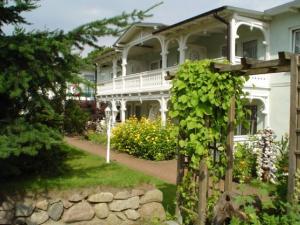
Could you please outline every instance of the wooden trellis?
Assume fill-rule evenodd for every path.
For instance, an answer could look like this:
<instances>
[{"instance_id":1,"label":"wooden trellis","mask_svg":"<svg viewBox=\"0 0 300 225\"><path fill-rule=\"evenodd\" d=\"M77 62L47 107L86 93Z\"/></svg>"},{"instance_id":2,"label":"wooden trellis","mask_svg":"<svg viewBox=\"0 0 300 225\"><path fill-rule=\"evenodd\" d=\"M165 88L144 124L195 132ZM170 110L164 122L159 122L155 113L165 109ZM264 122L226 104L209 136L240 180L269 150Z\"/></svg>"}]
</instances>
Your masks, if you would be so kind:
<instances>
[{"instance_id":1,"label":"wooden trellis","mask_svg":"<svg viewBox=\"0 0 300 225\"><path fill-rule=\"evenodd\" d=\"M300 63L300 55L283 52L278 52L278 59L265 61L243 58L241 60L241 64L237 65L232 65L216 63L212 63L211 68L216 72L220 73L225 72L229 72L237 76L245 76L269 74L273 74L283 72L290 72L291 81L290 92L290 125L289 140L290 144L289 153L289 166L288 189L288 197L289 202L293 202L293 195L295 187L295 174L298 168L300 170L300 81L299 77ZM227 164L225 178L224 190L228 193L232 192L233 163L233 141L234 135L235 101L234 96L231 100L231 106L229 110L229 120L227 134L227 141L226 152L228 161ZM200 161L199 174L197 180L199 183L198 201L197 224L204 224L206 213L205 214L208 192L208 175L207 168ZM178 155L177 164L177 185L180 185L183 179L187 166L188 159L181 155ZM185 210L181 205L179 197L177 195L177 210ZM166 80L174 79L174 74L167 74Z\"/></svg>"}]
</instances>

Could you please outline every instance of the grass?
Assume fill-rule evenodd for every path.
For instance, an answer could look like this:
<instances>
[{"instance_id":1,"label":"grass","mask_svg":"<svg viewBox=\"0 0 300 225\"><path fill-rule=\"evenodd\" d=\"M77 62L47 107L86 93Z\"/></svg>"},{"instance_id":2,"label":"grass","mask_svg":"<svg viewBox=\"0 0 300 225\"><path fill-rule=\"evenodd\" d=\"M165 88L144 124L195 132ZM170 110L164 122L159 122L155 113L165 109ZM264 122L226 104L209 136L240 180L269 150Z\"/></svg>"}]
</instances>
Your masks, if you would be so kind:
<instances>
[{"instance_id":1,"label":"grass","mask_svg":"<svg viewBox=\"0 0 300 225\"><path fill-rule=\"evenodd\" d=\"M87 135L88 140L92 141L93 143L100 144L106 144L107 142L107 137L105 133L98 133L92 132L88 132Z\"/></svg>"},{"instance_id":2,"label":"grass","mask_svg":"<svg viewBox=\"0 0 300 225\"><path fill-rule=\"evenodd\" d=\"M164 193L164 201L163 203L165 208L170 214L174 215L174 202L176 189L175 185L169 184L154 177L146 175L141 172L135 171L117 163L106 164L105 160L98 156L90 154L71 147L67 150L67 157L65 163L64 169L60 174L44 175L7 180L0 185L0 191L11 192L26 192L30 191L35 192L40 192L52 190L65 190L75 188L80 188L97 186L119 188L131 188L145 184L150 184L154 185Z\"/></svg>"}]
</instances>

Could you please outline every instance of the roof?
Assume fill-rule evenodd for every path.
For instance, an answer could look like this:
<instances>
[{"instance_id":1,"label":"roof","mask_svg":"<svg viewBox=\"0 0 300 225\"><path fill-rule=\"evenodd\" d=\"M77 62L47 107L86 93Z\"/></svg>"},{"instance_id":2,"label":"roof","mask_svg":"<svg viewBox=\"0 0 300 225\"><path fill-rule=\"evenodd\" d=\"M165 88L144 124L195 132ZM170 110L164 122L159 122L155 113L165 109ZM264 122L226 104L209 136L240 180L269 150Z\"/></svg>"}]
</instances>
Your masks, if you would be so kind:
<instances>
[{"instance_id":1,"label":"roof","mask_svg":"<svg viewBox=\"0 0 300 225\"><path fill-rule=\"evenodd\" d=\"M176 27L187 24L193 21L212 15L223 12L227 11L228 12L238 12L242 15L247 16L254 18L257 18L262 19L264 15L264 13L259 11L252 10L241 8L230 6L221 6L223 7L216 8L212 10L208 11L198 15L185 20L179 22L174 24L167 27L165 27L157 31L153 32L153 34L158 34Z\"/></svg>"},{"instance_id":2,"label":"roof","mask_svg":"<svg viewBox=\"0 0 300 225\"><path fill-rule=\"evenodd\" d=\"M123 32L121 36L118 38L114 44L114 46L119 45L117 44L122 44L124 42L138 30L142 28L152 28L153 30L154 31L161 28L166 27L166 25L161 23L144 23L138 22L140 23L135 23L130 26L127 30Z\"/></svg>"},{"instance_id":3,"label":"roof","mask_svg":"<svg viewBox=\"0 0 300 225\"><path fill-rule=\"evenodd\" d=\"M300 0L294 0L294 1L274 7L264 11L267 14L271 16L277 15L286 12L291 11L300 12Z\"/></svg>"}]
</instances>

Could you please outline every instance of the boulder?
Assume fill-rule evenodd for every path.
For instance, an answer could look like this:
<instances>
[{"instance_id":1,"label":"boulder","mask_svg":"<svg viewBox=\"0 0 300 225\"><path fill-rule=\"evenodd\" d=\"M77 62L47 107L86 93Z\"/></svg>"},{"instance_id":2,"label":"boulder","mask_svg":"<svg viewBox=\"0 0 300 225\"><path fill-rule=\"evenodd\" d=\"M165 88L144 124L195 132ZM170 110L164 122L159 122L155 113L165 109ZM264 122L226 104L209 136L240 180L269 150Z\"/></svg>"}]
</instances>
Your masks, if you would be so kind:
<instances>
[{"instance_id":1,"label":"boulder","mask_svg":"<svg viewBox=\"0 0 300 225\"><path fill-rule=\"evenodd\" d=\"M0 206L0 211L7 211L15 209L14 208L14 206L11 202L5 201L1 203Z\"/></svg>"},{"instance_id":2,"label":"boulder","mask_svg":"<svg viewBox=\"0 0 300 225\"><path fill-rule=\"evenodd\" d=\"M137 209L139 206L139 197L137 196L130 198L126 200L116 200L109 204L109 207L111 211L115 211L117 212L122 211L128 209Z\"/></svg>"},{"instance_id":3,"label":"boulder","mask_svg":"<svg viewBox=\"0 0 300 225\"><path fill-rule=\"evenodd\" d=\"M47 200L44 200L40 201L36 203L36 208L46 211L48 208L49 202Z\"/></svg>"},{"instance_id":4,"label":"boulder","mask_svg":"<svg viewBox=\"0 0 300 225\"><path fill-rule=\"evenodd\" d=\"M140 203L143 204L154 202L162 202L163 198L163 194L160 190L154 189L156 190L151 190L147 192L146 193L145 195L141 197Z\"/></svg>"},{"instance_id":5,"label":"boulder","mask_svg":"<svg viewBox=\"0 0 300 225\"><path fill-rule=\"evenodd\" d=\"M65 209L67 209L74 205L75 204L67 200L62 200L63 204Z\"/></svg>"},{"instance_id":6,"label":"boulder","mask_svg":"<svg viewBox=\"0 0 300 225\"><path fill-rule=\"evenodd\" d=\"M66 224L60 221L56 221L48 220L48 221L42 224L43 225L64 225Z\"/></svg>"},{"instance_id":7,"label":"boulder","mask_svg":"<svg viewBox=\"0 0 300 225\"><path fill-rule=\"evenodd\" d=\"M156 218L162 220L162 221L165 220L166 216L166 215L165 211L161 203L153 202L152 202L142 205L142 206L138 211L141 217L141 218L146 219L151 219L149 220Z\"/></svg>"},{"instance_id":8,"label":"boulder","mask_svg":"<svg viewBox=\"0 0 300 225\"><path fill-rule=\"evenodd\" d=\"M134 220L134 221L140 218L140 214L135 210L129 209L125 211L125 213L126 217L130 220Z\"/></svg>"},{"instance_id":9,"label":"boulder","mask_svg":"<svg viewBox=\"0 0 300 225\"><path fill-rule=\"evenodd\" d=\"M94 210L96 215L99 219L103 219L108 217L109 213L109 211L108 207L106 203L98 203L100 204L96 204L94 207Z\"/></svg>"},{"instance_id":10,"label":"boulder","mask_svg":"<svg viewBox=\"0 0 300 225\"><path fill-rule=\"evenodd\" d=\"M12 224L14 216L14 213L11 211L0 211L0 223L1 225Z\"/></svg>"},{"instance_id":11,"label":"boulder","mask_svg":"<svg viewBox=\"0 0 300 225\"><path fill-rule=\"evenodd\" d=\"M53 204L49 206L48 210L48 214L51 219L55 221L58 221L61 217L63 213L64 209L63 203L60 201L58 202Z\"/></svg>"},{"instance_id":12,"label":"boulder","mask_svg":"<svg viewBox=\"0 0 300 225\"><path fill-rule=\"evenodd\" d=\"M144 195L145 191L144 193L144 190L137 189L133 189L131 193L131 194L132 197L136 196L140 196Z\"/></svg>"},{"instance_id":13,"label":"boulder","mask_svg":"<svg viewBox=\"0 0 300 225\"><path fill-rule=\"evenodd\" d=\"M167 221L163 224L166 225L178 225L180 224L174 221Z\"/></svg>"},{"instance_id":14,"label":"boulder","mask_svg":"<svg viewBox=\"0 0 300 225\"><path fill-rule=\"evenodd\" d=\"M48 212L42 211L38 211L40 212L36 212L31 215L30 219L29 219L32 224L34 224L38 225L42 224L48 220L49 218L48 214L46 213Z\"/></svg>"},{"instance_id":15,"label":"boulder","mask_svg":"<svg viewBox=\"0 0 300 225\"><path fill-rule=\"evenodd\" d=\"M123 191L116 193L116 195L114 197L114 199L118 200L122 200L127 199L131 197L131 193L127 191Z\"/></svg>"},{"instance_id":16,"label":"boulder","mask_svg":"<svg viewBox=\"0 0 300 225\"><path fill-rule=\"evenodd\" d=\"M64 215L63 220L64 222L68 223L84 221L88 221L92 219L94 217L95 213L93 209L90 205L90 204L85 201L83 201L73 206L69 209L68 209Z\"/></svg>"},{"instance_id":17,"label":"boulder","mask_svg":"<svg viewBox=\"0 0 300 225\"><path fill-rule=\"evenodd\" d=\"M106 220L106 225L118 225L122 223L122 220L117 217L118 216L114 214L110 214Z\"/></svg>"},{"instance_id":18,"label":"boulder","mask_svg":"<svg viewBox=\"0 0 300 225\"><path fill-rule=\"evenodd\" d=\"M112 202L114 197L113 198L113 194L108 192L103 192L101 193L95 194L88 197L88 201L92 203L105 203Z\"/></svg>"},{"instance_id":19,"label":"boulder","mask_svg":"<svg viewBox=\"0 0 300 225\"><path fill-rule=\"evenodd\" d=\"M118 213L115 213L117 217L123 221L125 221L127 219L125 215L121 212L116 212Z\"/></svg>"},{"instance_id":20,"label":"boulder","mask_svg":"<svg viewBox=\"0 0 300 225\"><path fill-rule=\"evenodd\" d=\"M34 207L35 206L31 205L24 203L25 204L21 203L17 203L16 206L15 211L16 209L15 214L15 216L18 217L27 217L29 216L33 213Z\"/></svg>"},{"instance_id":21,"label":"boulder","mask_svg":"<svg viewBox=\"0 0 300 225\"><path fill-rule=\"evenodd\" d=\"M70 196L68 200L71 202L79 202L83 200L87 197L85 194L81 194L75 193L77 194L73 194L71 197Z\"/></svg>"}]
</instances>

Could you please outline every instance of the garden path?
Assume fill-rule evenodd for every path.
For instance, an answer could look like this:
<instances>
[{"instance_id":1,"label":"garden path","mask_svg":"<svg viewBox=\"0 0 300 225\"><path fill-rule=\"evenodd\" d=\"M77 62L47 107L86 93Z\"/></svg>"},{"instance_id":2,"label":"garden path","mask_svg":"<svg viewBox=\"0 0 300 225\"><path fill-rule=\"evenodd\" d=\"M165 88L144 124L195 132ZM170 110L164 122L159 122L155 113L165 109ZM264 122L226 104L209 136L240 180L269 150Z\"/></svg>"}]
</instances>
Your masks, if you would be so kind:
<instances>
[{"instance_id":1,"label":"garden path","mask_svg":"<svg viewBox=\"0 0 300 225\"><path fill-rule=\"evenodd\" d=\"M119 163L125 165L130 168L161 179L162 180L172 184L176 184L176 164L177 164L176 160L160 161L152 161L136 158L127 154L114 151L111 151L111 160ZM66 142L71 145L93 154L100 155L98 156L106 157L106 147L102 145L96 144L86 140L81 139L80 137L65 137Z\"/></svg>"},{"instance_id":2,"label":"garden path","mask_svg":"<svg viewBox=\"0 0 300 225\"><path fill-rule=\"evenodd\" d=\"M125 153L120 153L115 151L111 151L111 160L119 163L125 165L130 168L158 178L164 181L172 184L176 184L177 160L159 161L151 161L133 157ZM98 156L106 157L106 147L102 145L93 143L89 141L83 139L79 137L65 137L66 142L71 145L93 154L100 155ZM237 183L233 183L233 192L237 194L249 195L254 194L259 194L257 188L248 185L244 185L242 189ZM218 185L219 190L224 190L224 182L223 179Z\"/></svg>"}]
</instances>

